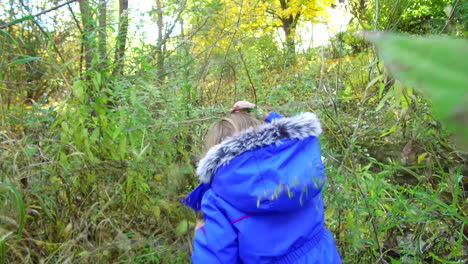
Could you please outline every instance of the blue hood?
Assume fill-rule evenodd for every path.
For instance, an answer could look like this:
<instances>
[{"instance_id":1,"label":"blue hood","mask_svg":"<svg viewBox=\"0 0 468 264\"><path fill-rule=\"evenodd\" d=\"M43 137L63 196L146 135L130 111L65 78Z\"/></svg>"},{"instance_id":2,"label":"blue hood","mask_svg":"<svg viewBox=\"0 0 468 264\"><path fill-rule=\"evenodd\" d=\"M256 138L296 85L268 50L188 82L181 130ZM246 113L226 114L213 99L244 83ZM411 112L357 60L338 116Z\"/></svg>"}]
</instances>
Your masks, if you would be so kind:
<instances>
[{"instance_id":1,"label":"blue hood","mask_svg":"<svg viewBox=\"0 0 468 264\"><path fill-rule=\"evenodd\" d=\"M247 130L226 140L210 149L205 157L200 161L197 172L202 184L185 199L185 203L195 210L199 210L199 205L204 192L210 188L224 200L236 208L247 213L262 213L291 211L310 203L319 193L325 181L325 174L320 152L318 137L322 131L319 121L313 113L305 113L289 118L274 119L269 123L254 129Z\"/></svg>"},{"instance_id":2,"label":"blue hood","mask_svg":"<svg viewBox=\"0 0 468 264\"><path fill-rule=\"evenodd\" d=\"M285 212L295 210L306 205L319 193L325 181L325 176L318 143L316 137L310 137L303 140L292 140L288 139L282 140L281 144L262 147L244 153L236 157L227 165L220 167L213 178L211 187L219 196L236 208L247 213Z\"/></svg>"}]
</instances>

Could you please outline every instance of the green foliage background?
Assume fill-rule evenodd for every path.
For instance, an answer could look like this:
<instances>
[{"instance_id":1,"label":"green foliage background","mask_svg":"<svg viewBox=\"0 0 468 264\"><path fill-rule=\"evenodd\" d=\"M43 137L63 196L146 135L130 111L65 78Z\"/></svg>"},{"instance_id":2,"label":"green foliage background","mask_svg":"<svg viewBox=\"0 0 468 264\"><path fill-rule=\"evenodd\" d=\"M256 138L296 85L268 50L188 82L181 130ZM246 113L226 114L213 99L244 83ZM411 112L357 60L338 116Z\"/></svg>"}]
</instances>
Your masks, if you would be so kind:
<instances>
[{"instance_id":1,"label":"green foliage background","mask_svg":"<svg viewBox=\"0 0 468 264\"><path fill-rule=\"evenodd\" d=\"M96 27L88 33L82 25L76 2L49 15L34 17L30 14L51 8L53 3L0 3L0 86L0 263L189 263L195 215L180 204L180 199L198 184L194 176L197 162L203 154L203 140L209 124L226 113L234 101L247 100L257 103L263 112L277 111L289 116L304 111L317 112L325 130L321 143L326 162L328 181L325 192L327 226L334 235L344 263L464 263L467 259L467 119L467 20L468 5L463 1L369 1L351 0L344 7L354 16L346 31L338 33L328 45L297 52L294 63L289 62L269 25L264 25L264 32L241 30L244 20L228 21L224 1L160 1L164 7L149 14L157 19L159 10L164 17L161 32L170 32L172 20L184 23L183 30L151 43L129 33L124 57L115 60L119 15L111 12L119 3L109 2L107 24L99 26L103 1L89 1L90 23ZM106 54L99 50L100 32L107 32ZM131 15L130 25L138 25L135 15ZM90 65L86 66L86 54L91 54ZM87 53L85 40L93 44ZM67 20L66 12L77 15ZM361 35L362 30L375 32ZM392 30L399 33L378 33Z\"/></svg>"}]
</instances>

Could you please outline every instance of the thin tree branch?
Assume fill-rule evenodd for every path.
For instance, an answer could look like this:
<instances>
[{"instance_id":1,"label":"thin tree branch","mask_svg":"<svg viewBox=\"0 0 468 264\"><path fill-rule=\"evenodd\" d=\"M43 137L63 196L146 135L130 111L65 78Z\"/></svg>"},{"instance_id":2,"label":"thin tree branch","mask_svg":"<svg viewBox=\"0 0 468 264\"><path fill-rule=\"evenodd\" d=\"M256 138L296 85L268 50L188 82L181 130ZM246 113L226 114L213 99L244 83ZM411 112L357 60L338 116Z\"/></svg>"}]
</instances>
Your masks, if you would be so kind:
<instances>
[{"instance_id":1,"label":"thin tree branch","mask_svg":"<svg viewBox=\"0 0 468 264\"><path fill-rule=\"evenodd\" d=\"M220 77L218 81L218 84L216 89L215 96L214 95L215 101L216 101L220 86L223 75L223 67L226 62L228 53L231 47L235 36L239 28L239 26L242 14L243 8L243 3L244 1L242 0L240 4L240 8L238 18L236 22L236 25L235 30L232 36L225 54L222 65L221 66L221 70Z\"/></svg>"},{"instance_id":2,"label":"thin tree branch","mask_svg":"<svg viewBox=\"0 0 468 264\"><path fill-rule=\"evenodd\" d=\"M76 17L74 12L73 11L73 10L69 4L68 6L67 6L72 16L72 17L75 22L80 33L81 35L83 32L83 31L80 25L80 23L78 19Z\"/></svg>"},{"instance_id":3,"label":"thin tree branch","mask_svg":"<svg viewBox=\"0 0 468 264\"><path fill-rule=\"evenodd\" d=\"M276 12L273 11L275 10L269 8L265 11L278 19L281 19L281 15L280 17Z\"/></svg>"},{"instance_id":4,"label":"thin tree branch","mask_svg":"<svg viewBox=\"0 0 468 264\"><path fill-rule=\"evenodd\" d=\"M243 55L240 49L238 50L240 57L240 58L244 66L248 79L254 95L255 104L256 106L258 102L257 99L257 95L256 90L251 77L250 73L243 57Z\"/></svg>"},{"instance_id":5,"label":"thin tree branch","mask_svg":"<svg viewBox=\"0 0 468 264\"><path fill-rule=\"evenodd\" d=\"M31 85L36 83L33 82L16 82L6 81L0 80L0 83L11 84L21 85L26 84Z\"/></svg>"},{"instance_id":6,"label":"thin tree branch","mask_svg":"<svg viewBox=\"0 0 468 264\"><path fill-rule=\"evenodd\" d=\"M162 123L146 126L133 128L128 130L128 132L139 130L147 128L152 128L162 126L172 125L187 124L197 122L207 121L208 120L218 119L221 117L216 116L212 116L210 117L206 117L204 118L187 120L170 122Z\"/></svg>"},{"instance_id":7,"label":"thin tree branch","mask_svg":"<svg viewBox=\"0 0 468 264\"><path fill-rule=\"evenodd\" d=\"M446 23L442 29L439 33L440 34L442 34L450 23L452 19L455 12L455 10L460 0L457 0L454 4L449 16Z\"/></svg>"},{"instance_id":8,"label":"thin tree branch","mask_svg":"<svg viewBox=\"0 0 468 264\"><path fill-rule=\"evenodd\" d=\"M55 10L64 6L72 3L77 1L79 0L71 0L69 1L64 3L49 9L34 15L29 15L13 21L3 25L0 25L0 29L1 29L15 25L24 21L29 20Z\"/></svg>"},{"instance_id":9,"label":"thin tree branch","mask_svg":"<svg viewBox=\"0 0 468 264\"><path fill-rule=\"evenodd\" d=\"M116 65L113 70L112 75L121 74L123 70L123 58L125 54L127 35L128 35L129 21L129 11L128 0L119 0L119 27L117 36L116 41L116 46L115 57L114 61Z\"/></svg>"},{"instance_id":10,"label":"thin tree branch","mask_svg":"<svg viewBox=\"0 0 468 264\"><path fill-rule=\"evenodd\" d=\"M375 10L375 16L374 27L374 31L378 30L377 29L378 22L379 16L379 1L377 0L375 2L376 5Z\"/></svg>"},{"instance_id":11,"label":"thin tree branch","mask_svg":"<svg viewBox=\"0 0 468 264\"><path fill-rule=\"evenodd\" d=\"M39 23L39 22L34 19L31 18L31 20L40 30L43 34L49 41L56 52L64 64L66 61L62 54L53 40L50 36ZM25 8L30 14L30 10L29 7L24 4L22 0L20 0L20 3L24 9ZM65 68L69 75L72 76L74 75L68 66L69 65L65 65ZM37 36L38 38L42 40L42 39L38 34ZM62 6L69 3L67 3L60 5ZM54 8L57 9L58 7ZM57 62L56 60L53 61Z\"/></svg>"},{"instance_id":12,"label":"thin tree branch","mask_svg":"<svg viewBox=\"0 0 468 264\"><path fill-rule=\"evenodd\" d=\"M158 46L163 45L167 42L167 40L174 29L177 23L181 18L181 16L186 7L186 1L187 0L183 1L176 18L170 28L166 29L165 33L161 41L161 43L158 43Z\"/></svg>"}]
</instances>

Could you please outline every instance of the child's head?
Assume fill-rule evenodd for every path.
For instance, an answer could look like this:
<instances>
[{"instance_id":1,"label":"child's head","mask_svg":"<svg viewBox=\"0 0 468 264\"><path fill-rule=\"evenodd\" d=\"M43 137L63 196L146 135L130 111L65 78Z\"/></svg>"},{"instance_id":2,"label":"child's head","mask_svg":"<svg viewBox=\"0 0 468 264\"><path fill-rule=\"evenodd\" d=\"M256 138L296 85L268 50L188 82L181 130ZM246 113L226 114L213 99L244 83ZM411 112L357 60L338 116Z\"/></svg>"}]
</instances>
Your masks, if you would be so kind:
<instances>
[{"instance_id":1,"label":"child's head","mask_svg":"<svg viewBox=\"0 0 468 264\"><path fill-rule=\"evenodd\" d=\"M215 145L220 143L226 138L251 127L255 127L263 123L263 122L257 119L251 114L243 111L239 111L230 114L219 121L214 123L209 129L206 141L206 146L207 150Z\"/></svg>"}]
</instances>

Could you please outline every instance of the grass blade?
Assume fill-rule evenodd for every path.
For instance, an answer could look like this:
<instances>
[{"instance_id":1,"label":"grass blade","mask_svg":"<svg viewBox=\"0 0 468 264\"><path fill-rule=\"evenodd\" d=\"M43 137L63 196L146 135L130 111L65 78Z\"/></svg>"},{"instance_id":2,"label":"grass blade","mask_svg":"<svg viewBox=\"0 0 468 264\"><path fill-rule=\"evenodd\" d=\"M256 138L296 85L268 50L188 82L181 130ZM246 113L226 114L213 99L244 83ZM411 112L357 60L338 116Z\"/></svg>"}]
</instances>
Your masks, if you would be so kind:
<instances>
[{"instance_id":1,"label":"grass blade","mask_svg":"<svg viewBox=\"0 0 468 264\"><path fill-rule=\"evenodd\" d=\"M18 230L17 237L18 240L21 239L24 227L25 219L25 205L20 193L19 193L17 189L10 185L5 183L0 183L0 187L4 187L0 189L0 190L5 191L5 190L11 192L15 198L20 213ZM2 241L1 238L0 241Z\"/></svg>"},{"instance_id":2,"label":"grass blade","mask_svg":"<svg viewBox=\"0 0 468 264\"><path fill-rule=\"evenodd\" d=\"M26 63L37 60L41 59L43 57L28 57L26 58L20 59L7 64L6 67L9 67L17 65Z\"/></svg>"}]
</instances>

